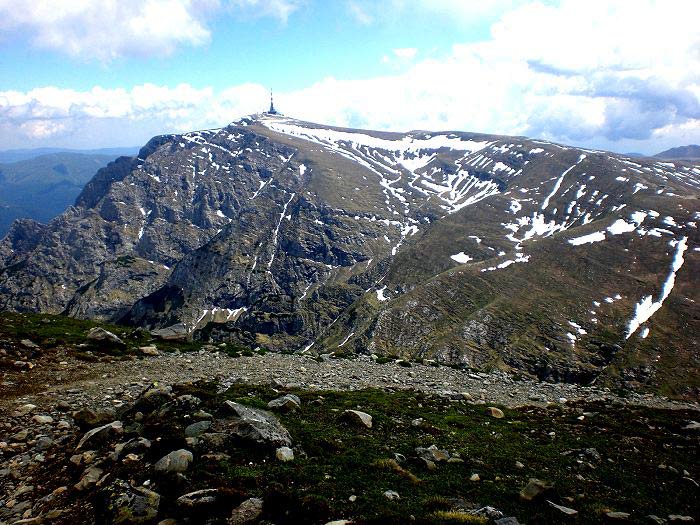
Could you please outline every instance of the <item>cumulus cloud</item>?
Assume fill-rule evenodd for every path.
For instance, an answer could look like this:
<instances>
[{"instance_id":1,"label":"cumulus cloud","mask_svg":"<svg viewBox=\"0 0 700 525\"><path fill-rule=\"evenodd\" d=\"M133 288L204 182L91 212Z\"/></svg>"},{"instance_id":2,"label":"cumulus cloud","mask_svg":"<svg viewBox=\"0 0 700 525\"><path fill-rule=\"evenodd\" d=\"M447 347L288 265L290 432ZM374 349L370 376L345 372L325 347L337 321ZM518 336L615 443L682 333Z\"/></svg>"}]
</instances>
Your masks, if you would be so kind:
<instances>
[{"instance_id":1,"label":"cumulus cloud","mask_svg":"<svg viewBox=\"0 0 700 525\"><path fill-rule=\"evenodd\" d=\"M15 0L0 0L0 35L10 35L15 39L27 39L38 48L47 49L79 59L107 62L123 57L169 56L182 46L202 46L210 41L212 35L207 23L214 14L235 13L257 17L273 17L285 23L290 14L303 4L303 0L62 0L37 0L19 3Z\"/></svg>"},{"instance_id":2,"label":"cumulus cloud","mask_svg":"<svg viewBox=\"0 0 700 525\"><path fill-rule=\"evenodd\" d=\"M419 59L415 50L387 50L388 55L414 58L398 71L388 64L386 75L363 79L322 79L300 90L276 93L276 105L284 112L298 118L335 125L399 130L418 129L460 130L541 137L557 141L616 150L652 152L700 139L700 33L691 14L699 10L694 2L657 2L650 0L598 1L595 9L578 1L564 1L555 5L526 3L500 17L491 29L491 37L483 41L456 45L444 56ZM197 89L185 84L174 87L143 85L127 90L97 88L82 92L47 87L26 92L0 92L0 142L17 141L17 130L36 142L55 140L94 140L93 129L106 130L111 121L116 135L129 128L133 143L144 142L149 134L219 126L243 115L265 109L268 93L262 85L247 84L224 90Z\"/></svg>"}]
</instances>

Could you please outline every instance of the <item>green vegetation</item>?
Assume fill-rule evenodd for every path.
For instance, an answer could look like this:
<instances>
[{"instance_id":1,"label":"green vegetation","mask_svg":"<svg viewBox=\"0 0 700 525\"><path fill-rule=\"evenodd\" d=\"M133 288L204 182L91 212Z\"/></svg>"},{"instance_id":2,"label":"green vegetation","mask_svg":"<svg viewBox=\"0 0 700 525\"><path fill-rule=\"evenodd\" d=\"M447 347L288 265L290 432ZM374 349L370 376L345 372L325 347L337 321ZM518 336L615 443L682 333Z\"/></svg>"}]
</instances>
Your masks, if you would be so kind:
<instances>
[{"instance_id":1,"label":"green vegetation","mask_svg":"<svg viewBox=\"0 0 700 525\"><path fill-rule=\"evenodd\" d=\"M530 524L565 523L565 516L542 500L522 502L518 494L531 477L555 484L547 499L580 511L576 523L601 523L603 509L625 511L640 519L647 514L667 515L671 513L695 515L698 511L694 485L678 473L688 468L692 477L698 479L698 441L679 428L696 414L605 405L558 406L547 409L504 409L506 418L496 420L485 413L484 407L411 392L386 393L375 389L353 392L321 392L293 391L303 399L301 411L279 416L292 435L297 459L287 463L271 461L265 451L242 449L223 462L216 476L221 484L265 499L270 519L276 523L324 523L330 519L351 518L361 523L486 523L465 511L489 505ZM278 393L264 386L235 385L223 397L263 409ZM463 462L440 462L433 471L416 458L415 448L435 444ZM342 420L341 414L344 409L358 409L373 415L373 428L358 428ZM390 502L383 494L387 490L397 491L401 498ZM420 427L410 423L416 418L424 419ZM479 474L480 481L469 481L472 474ZM222 400L215 396L208 402L217 404ZM676 473L659 465L676 468ZM584 411L589 415L578 419Z\"/></svg>"},{"instance_id":2,"label":"green vegetation","mask_svg":"<svg viewBox=\"0 0 700 525\"><path fill-rule=\"evenodd\" d=\"M79 357L91 360L102 354L114 357L137 353L139 346L156 344L158 349L166 352L179 351L183 352L200 350L203 344L199 342L177 341L167 341L153 338L146 330L125 326L72 318L63 315L19 313L0 311L0 337L17 341L28 339L45 349L60 347L68 347ZM86 337L89 330L95 327L101 327L117 335L126 344L123 346L91 342ZM231 346L229 351L227 345L226 352L240 352L245 349Z\"/></svg>"}]
</instances>

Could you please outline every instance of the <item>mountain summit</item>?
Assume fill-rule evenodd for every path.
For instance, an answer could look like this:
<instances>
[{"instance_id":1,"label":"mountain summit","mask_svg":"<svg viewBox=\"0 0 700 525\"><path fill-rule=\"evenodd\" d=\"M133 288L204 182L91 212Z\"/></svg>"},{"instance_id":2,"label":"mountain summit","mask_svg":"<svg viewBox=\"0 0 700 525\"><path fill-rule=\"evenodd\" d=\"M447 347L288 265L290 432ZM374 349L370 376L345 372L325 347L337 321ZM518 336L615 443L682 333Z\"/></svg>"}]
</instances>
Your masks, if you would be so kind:
<instances>
[{"instance_id":1,"label":"mountain summit","mask_svg":"<svg viewBox=\"0 0 700 525\"><path fill-rule=\"evenodd\" d=\"M602 378L697 396L700 247L700 167L688 162L662 162L574 148L527 138L455 132L395 133L335 128L268 113L248 117L223 128L155 137L133 158L121 158L96 173L71 208L45 226L28 220L16 222L0 246L0 308L22 311L62 312L72 316L116 321L152 329L161 336L242 342L279 350L375 354L473 367L513 370L547 379L586 382Z\"/></svg>"}]
</instances>

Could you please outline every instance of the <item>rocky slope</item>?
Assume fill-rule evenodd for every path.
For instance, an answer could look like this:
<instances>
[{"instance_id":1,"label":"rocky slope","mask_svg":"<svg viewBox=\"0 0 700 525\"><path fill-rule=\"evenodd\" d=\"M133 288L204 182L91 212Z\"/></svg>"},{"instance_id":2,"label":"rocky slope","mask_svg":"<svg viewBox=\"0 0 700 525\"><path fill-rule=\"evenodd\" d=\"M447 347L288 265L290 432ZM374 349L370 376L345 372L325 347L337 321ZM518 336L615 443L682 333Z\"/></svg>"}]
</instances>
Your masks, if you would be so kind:
<instances>
[{"instance_id":1,"label":"rocky slope","mask_svg":"<svg viewBox=\"0 0 700 525\"><path fill-rule=\"evenodd\" d=\"M698 292L700 167L689 163L642 160L522 138L443 132L385 133L331 128L278 116L260 115L218 129L155 138L133 159L122 158L96 174L71 209L44 227L30 221L17 222L0 245L0 308L25 311L63 312L73 316L123 322L159 331L161 336L237 342L283 350L375 353L484 368L517 369L541 378L586 382L617 375L634 384L697 397L698 369Z\"/></svg>"}]
</instances>

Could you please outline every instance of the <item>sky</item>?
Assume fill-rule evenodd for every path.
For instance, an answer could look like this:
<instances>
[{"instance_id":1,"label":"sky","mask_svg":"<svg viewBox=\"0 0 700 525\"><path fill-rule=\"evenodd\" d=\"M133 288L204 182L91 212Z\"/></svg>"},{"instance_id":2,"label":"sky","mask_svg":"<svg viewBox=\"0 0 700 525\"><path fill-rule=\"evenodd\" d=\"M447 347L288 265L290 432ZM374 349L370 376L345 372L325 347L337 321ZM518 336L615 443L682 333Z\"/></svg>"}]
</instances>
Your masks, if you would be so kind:
<instances>
[{"instance_id":1,"label":"sky","mask_svg":"<svg viewBox=\"0 0 700 525\"><path fill-rule=\"evenodd\" d=\"M325 124L384 130L450 130L527 136L591 148L651 154L676 146L700 142L700 0L153 0L0 0L0 149L58 147L82 149L141 145L154 135L220 127L243 116L266 110L273 89L277 108L288 116Z\"/></svg>"}]
</instances>

